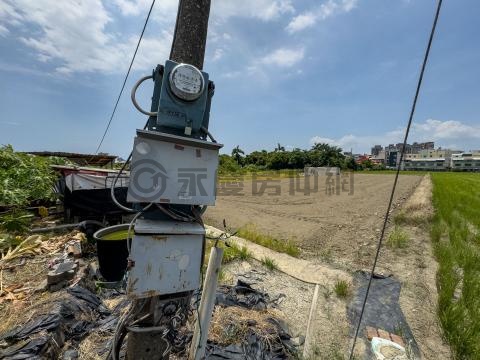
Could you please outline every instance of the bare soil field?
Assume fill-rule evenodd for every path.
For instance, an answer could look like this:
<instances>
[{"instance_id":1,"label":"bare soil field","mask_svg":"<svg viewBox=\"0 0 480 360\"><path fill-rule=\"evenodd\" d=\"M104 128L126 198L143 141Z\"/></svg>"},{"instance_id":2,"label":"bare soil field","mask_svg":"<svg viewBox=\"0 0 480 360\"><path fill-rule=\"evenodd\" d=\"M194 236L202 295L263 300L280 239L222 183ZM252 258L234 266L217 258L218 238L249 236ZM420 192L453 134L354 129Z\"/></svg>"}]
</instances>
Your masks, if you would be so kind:
<instances>
[{"instance_id":1,"label":"bare soil field","mask_svg":"<svg viewBox=\"0 0 480 360\"><path fill-rule=\"evenodd\" d=\"M338 194L335 187L332 194L329 194L330 184L326 176L320 176L317 191L306 194L302 191L291 192L293 179L277 179L277 183L270 180L264 194L252 194L252 180L245 180L243 184L243 194L235 196L218 195L215 207L208 208L206 215L206 223L221 229L223 220L234 229L250 224L256 225L259 232L266 233L280 239L293 239L303 251L301 256L315 262L330 263L340 267L352 270L369 267L380 231L394 179L392 175L375 175L355 173L353 179L353 193L350 195L350 176L340 178L340 182L345 181L344 185L340 184ZM405 175L400 177L395 198L396 208L410 195L421 180L421 176ZM304 188L304 179L299 177L300 189ZM294 188L299 188L296 184Z\"/></svg>"}]
</instances>

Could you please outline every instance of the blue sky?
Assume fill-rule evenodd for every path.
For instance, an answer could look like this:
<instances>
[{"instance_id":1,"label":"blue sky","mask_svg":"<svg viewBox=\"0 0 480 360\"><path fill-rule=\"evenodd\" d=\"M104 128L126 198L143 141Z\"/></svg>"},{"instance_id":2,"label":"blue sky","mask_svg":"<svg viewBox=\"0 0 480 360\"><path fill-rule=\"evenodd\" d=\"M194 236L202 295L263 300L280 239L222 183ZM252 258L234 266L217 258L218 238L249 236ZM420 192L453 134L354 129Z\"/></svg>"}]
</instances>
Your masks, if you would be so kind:
<instances>
[{"instance_id":1,"label":"blue sky","mask_svg":"<svg viewBox=\"0 0 480 360\"><path fill-rule=\"evenodd\" d=\"M368 152L372 145L401 142L436 5L434 0L213 0L205 67L216 85L209 130L225 145L224 153L237 145L249 152L258 149L273 149L277 143L290 147L308 148L315 142L328 142L356 152ZM113 106L151 0L0 0L0 145L9 143L19 150L47 150L91 153L95 151ZM440 146L468 150L480 148L480 50L478 46L480 2L473 0L445 0L414 121L412 141L434 140ZM127 87L108 135L100 151L126 156L130 152L136 128L142 127L146 118L134 109L128 96L134 81L165 61L169 53L178 0L158 0ZM139 100L148 107L152 86L147 84L139 93Z\"/></svg>"}]
</instances>

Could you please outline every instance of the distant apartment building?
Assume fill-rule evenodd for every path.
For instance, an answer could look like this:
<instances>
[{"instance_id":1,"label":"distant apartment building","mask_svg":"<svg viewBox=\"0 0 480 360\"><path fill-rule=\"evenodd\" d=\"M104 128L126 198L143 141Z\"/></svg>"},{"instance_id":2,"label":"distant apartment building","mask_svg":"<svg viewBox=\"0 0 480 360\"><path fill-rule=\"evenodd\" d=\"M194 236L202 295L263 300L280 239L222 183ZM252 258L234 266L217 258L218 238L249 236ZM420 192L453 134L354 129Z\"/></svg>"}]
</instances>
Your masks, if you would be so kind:
<instances>
[{"instance_id":1,"label":"distant apartment building","mask_svg":"<svg viewBox=\"0 0 480 360\"><path fill-rule=\"evenodd\" d=\"M385 150L382 149L382 150L375 154L373 154L370 156L370 160L375 164L379 165L383 165L385 164L386 156Z\"/></svg>"},{"instance_id":2,"label":"distant apartment building","mask_svg":"<svg viewBox=\"0 0 480 360\"><path fill-rule=\"evenodd\" d=\"M423 150L433 150L434 148L434 142L427 142L419 143L415 142L412 144L406 144L404 149L403 143L391 144L389 144L386 148L385 146L385 151L389 152L390 151L396 151L403 152L406 154L415 154Z\"/></svg>"},{"instance_id":3,"label":"distant apartment building","mask_svg":"<svg viewBox=\"0 0 480 360\"><path fill-rule=\"evenodd\" d=\"M452 154L452 155L448 164L452 171L480 171L480 152L467 152L463 153L457 154Z\"/></svg>"},{"instance_id":4,"label":"distant apartment building","mask_svg":"<svg viewBox=\"0 0 480 360\"><path fill-rule=\"evenodd\" d=\"M444 149L438 148L440 149L428 149L420 150L419 152L415 153L409 153L405 154L405 160L417 159L421 159L444 158L444 159L449 158L454 154L463 152L462 150L458 150Z\"/></svg>"},{"instance_id":5,"label":"distant apartment building","mask_svg":"<svg viewBox=\"0 0 480 360\"><path fill-rule=\"evenodd\" d=\"M371 155L374 156L378 156L381 151L383 151L383 146L379 145L373 145L375 146L371 148Z\"/></svg>"},{"instance_id":6,"label":"distant apartment building","mask_svg":"<svg viewBox=\"0 0 480 360\"><path fill-rule=\"evenodd\" d=\"M425 142L419 143L415 142L412 144L406 144L404 147L403 143L391 144L383 148L382 145L374 145L371 149L371 155L368 156L368 160L379 165L383 164L388 168L396 168L403 154L402 164L400 165L401 169L410 170L439 171L480 171L480 150L465 152L463 150L445 149L440 148L435 149L434 142ZM361 162L366 160L367 155L360 156L356 155L356 161Z\"/></svg>"}]
</instances>

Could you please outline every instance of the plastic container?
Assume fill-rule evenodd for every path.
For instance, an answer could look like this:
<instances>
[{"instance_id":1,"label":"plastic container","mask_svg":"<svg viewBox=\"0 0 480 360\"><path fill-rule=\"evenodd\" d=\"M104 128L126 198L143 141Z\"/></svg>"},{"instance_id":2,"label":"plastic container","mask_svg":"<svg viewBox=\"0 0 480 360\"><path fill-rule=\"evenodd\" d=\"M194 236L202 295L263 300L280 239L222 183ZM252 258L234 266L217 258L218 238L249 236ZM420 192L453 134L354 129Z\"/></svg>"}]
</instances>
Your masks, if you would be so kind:
<instances>
[{"instance_id":1,"label":"plastic container","mask_svg":"<svg viewBox=\"0 0 480 360\"><path fill-rule=\"evenodd\" d=\"M123 279L127 266L128 257L127 240L129 224L122 224L101 229L94 234L94 239L96 240L99 269L100 273L106 281L111 282L119 281Z\"/></svg>"}]
</instances>

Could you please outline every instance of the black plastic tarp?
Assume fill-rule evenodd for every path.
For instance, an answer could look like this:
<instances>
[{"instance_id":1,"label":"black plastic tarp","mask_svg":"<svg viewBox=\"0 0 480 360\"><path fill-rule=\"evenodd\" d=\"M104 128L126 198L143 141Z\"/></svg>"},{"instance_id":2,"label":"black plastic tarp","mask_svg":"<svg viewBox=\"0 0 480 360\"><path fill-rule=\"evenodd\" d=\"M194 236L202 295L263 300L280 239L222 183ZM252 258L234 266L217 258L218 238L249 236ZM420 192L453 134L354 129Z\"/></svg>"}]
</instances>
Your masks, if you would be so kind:
<instances>
[{"instance_id":1,"label":"black plastic tarp","mask_svg":"<svg viewBox=\"0 0 480 360\"><path fill-rule=\"evenodd\" d=\"M374 328L382 329L390 333L402 334L404 338L415 355L419 356L419 350L413 334L408 324L400 306L399 302L401 287L400 281L391 276L387 277L374 274L360 329L359 336L366 342L365 327L370 326ZM352 326L352 331L357 326L369 279L370 274L363 271L355 273L354 279L358 289L352 301L348 306L348 316ZM366 355L370 358L374 355L369 351ZM368 351L371 348L367 346Z\"/></svg>"}]
</instances>

